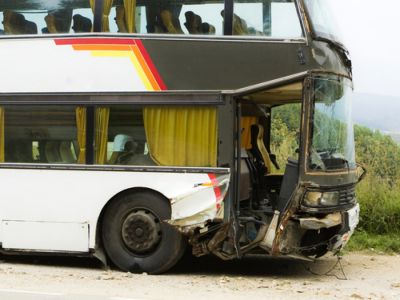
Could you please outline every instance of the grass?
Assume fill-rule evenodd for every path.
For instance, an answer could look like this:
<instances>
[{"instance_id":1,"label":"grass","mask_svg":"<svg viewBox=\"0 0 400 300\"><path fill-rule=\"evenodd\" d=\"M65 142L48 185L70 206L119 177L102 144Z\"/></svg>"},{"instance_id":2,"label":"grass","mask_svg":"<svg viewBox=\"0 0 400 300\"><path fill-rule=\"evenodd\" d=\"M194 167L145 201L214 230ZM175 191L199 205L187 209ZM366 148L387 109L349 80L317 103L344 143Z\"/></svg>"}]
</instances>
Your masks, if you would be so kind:
<instances>
[{"instance_id":1,"label":"grass","mask_svg":"<svg viewBox=\"0 0 400 300\"><path fill-rule=\"evenodd\" d=\"M390 184L388 182L376 177L366 177L366 179L357 186L357 195L361 210L360 217L359 229L373 235L382 235L397 236L400 240L400 182Z\"/></svg>"},{"instance_id":2,"label":"grass","mask_svg":"<svg viewBox=\"0 0 400 300\"><path fill-rule=\"evenodd\" d=\"M382 253L400 253L400 182L390 184L387 182L375 176L368 176L357 188L357 195L361 210L360 213L360 222L346 249L351 251L353 250L357 251L364 250Z\"/></svg>"},{"instance_id":3,"label":"grass","mask_svg":"<svg viewBox=\"0 0 400 300\"><path fill-rule=\"evenodd\" d=\"M389 254L400 253L400 239L399 235L395 234L385 234L381 235L368 233L364 231L356 231L346 246L345 250L350 251L369 251L377 253L382 253Z\"/></svg>"}]
</instances>

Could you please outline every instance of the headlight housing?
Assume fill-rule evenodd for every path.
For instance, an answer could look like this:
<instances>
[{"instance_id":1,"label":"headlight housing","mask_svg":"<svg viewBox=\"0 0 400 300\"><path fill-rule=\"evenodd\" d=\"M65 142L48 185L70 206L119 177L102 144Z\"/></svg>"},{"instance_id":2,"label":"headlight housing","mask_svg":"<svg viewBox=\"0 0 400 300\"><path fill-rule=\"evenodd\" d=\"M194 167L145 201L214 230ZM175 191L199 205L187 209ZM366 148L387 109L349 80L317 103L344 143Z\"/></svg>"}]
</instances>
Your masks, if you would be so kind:
<instances>
[{"instance_id":1,"label":"headlight housing","mask_svg":"<svg viewBox=\"0 0 400 300\"><path fill-rule=\"evenodd\" d=\"M304 201L304 205L314 207L319 207L338 206L339 204L339 192L337 191L329 192L325 192L309 191L305 194Z\"/></svg>"}]
</instances>

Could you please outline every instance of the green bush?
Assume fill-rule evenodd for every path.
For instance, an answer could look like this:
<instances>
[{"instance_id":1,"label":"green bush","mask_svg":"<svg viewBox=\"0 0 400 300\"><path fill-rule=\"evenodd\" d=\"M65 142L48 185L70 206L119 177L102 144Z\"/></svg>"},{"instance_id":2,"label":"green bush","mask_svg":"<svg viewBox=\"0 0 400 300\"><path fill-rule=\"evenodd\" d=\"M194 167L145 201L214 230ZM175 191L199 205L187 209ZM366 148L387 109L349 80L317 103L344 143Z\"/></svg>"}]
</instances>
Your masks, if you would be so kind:
<instances>
[{"instance_id":1,"label":"green bush","mask_svg":"<svg viewBox=\"0 0 400 300\"><path fill-rule=\"evenodd\" d=\"M357 187L357 195L361 210L359 228L369 233L376 234L400 234L400 180L395 184L389 183L387 179L378 178L372 174L366 177Z\"/></svg>"},{"instance_id":2,"label":"green bush","mask_svg":"<svg viewBox=\"0 0 400 300\"><path fill-rule=\"evenodd\" d=\"M355 128L355 136L356 156L357 162L363 165L367 168L369 175L376 177L393 185L400 180L400 145L395 142L390 136L384 135L378 131L373 131L365 127L356 125Z\"/></svg>"},{"instance_id":3,"label":"green bush","mask_svg":"<svg viewBox=\"0 0 400 300\"><path fill-rule=\"evenodd\" d=\"M384 135L378 131L374 131L361 126L355 126L355 130L356 152L357 162L366 167L368 176L357 186L357 195L361 210L360 221L358 228L363 234L359 234L356 240L370 248L376 248L376 243L381 241L383 245L388 245L390 240L394 237L397 237L397 244L400 244L400 147L391 137ZM391 247L387 246L386 248L396 248L396 246ZM400 246L397 248L399 252Z\"/></svg>"}]
</instances>

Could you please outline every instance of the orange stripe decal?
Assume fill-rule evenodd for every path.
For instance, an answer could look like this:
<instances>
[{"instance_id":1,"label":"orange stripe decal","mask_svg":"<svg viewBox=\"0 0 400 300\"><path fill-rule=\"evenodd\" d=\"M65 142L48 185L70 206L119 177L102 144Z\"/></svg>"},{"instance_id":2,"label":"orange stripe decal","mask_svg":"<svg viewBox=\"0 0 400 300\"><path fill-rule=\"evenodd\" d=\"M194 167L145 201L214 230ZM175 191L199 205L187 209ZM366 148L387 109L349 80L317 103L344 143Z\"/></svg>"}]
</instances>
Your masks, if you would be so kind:
<instances>
[{"instance_id":1,"label":"orange stripe decal","mask_svg":"<svg viewBox=\"0 0 400 300\"><path fill-rule=\"evenodd\" d=\"M57 46L69 46L76 51L90 51L92 55L96 56L115 57L124 57L126 52L126 57L130 57L134 68L138 74L147 90L152 91L159 91L167 89L144 46L140 40L129 39L125 38L121 39L113 38L74 38L70 39L55 39L54 41ZM118 51L122 55L116 55Z\"/></svg>"},{"instance_id":2,"label":"orange stripe decal","mask_svg":"<svg viewBox=\"0 0 400 300\"><path fill-rule=\"evenodd\" d=\"M94 44L96 45L72 45L73 49L79 51L94 51L98 50L103 51L129 51L131 50L130 45L100 45Z\"/></svg>"},{"instance_id":3,"label":"orange stripe decal","mask_svg":"<svg viewBox=\"0 0 400 300\"><path fill-rule=\"evenodd\" d=\"M154 89L154 90L159 91L161 90L150 69L147 64L138 47L136 46L131 46L132 50L137 58L141 66L147 77Z\"/></svg>"}]
</instances>

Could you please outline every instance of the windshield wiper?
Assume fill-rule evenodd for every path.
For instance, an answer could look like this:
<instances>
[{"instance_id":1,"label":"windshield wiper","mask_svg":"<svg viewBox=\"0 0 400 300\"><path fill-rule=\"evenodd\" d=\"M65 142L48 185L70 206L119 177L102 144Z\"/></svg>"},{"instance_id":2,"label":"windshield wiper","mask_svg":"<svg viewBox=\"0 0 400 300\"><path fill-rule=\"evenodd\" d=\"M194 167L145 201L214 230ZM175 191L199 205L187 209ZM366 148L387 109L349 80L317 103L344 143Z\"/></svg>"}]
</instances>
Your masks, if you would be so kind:
<instances>
[{"instance_id":1,"label":"windshield wiper","mask_svg":"<svg viewBox=\"0 0 400 300\"><path fill-rule=\"evenodd\" d=\"M350 173L350 164L348 160L342 157L336 157L332 155L329 155L329 156L322 158L323 162L325 163L326 169L330 170L335 169L342 168L343 165L345 165L347 169L348 173Z\"/></svg>"},{"instance_id":2,"label":"windshield wiper","mask_svg":"<svg viewBox=\"0 0 400 300\"><path fill-rule=\"evenodd\" d=\"M323 159L318 150L311 149L311 163L312 161L311 168L313 169L317 169L326 170L326 166Z\"/></svg>"}]
</instances>

